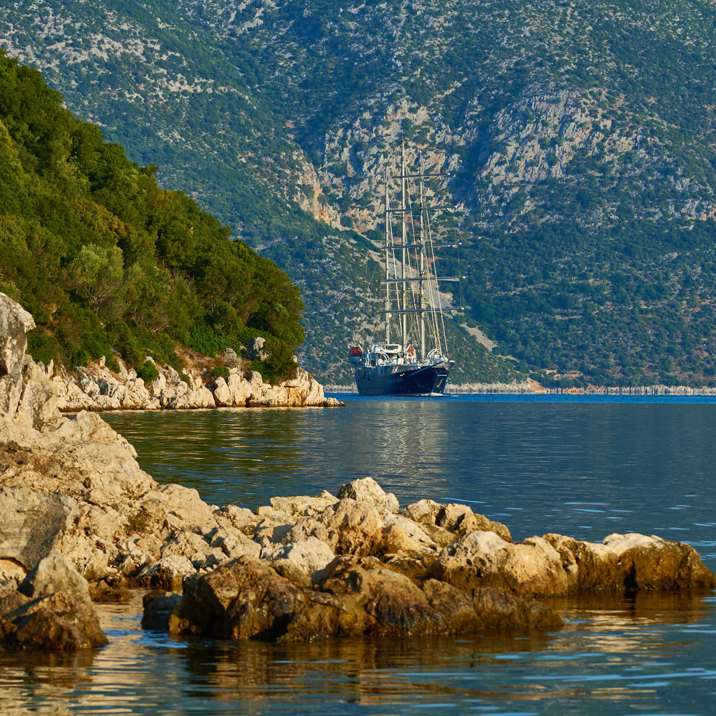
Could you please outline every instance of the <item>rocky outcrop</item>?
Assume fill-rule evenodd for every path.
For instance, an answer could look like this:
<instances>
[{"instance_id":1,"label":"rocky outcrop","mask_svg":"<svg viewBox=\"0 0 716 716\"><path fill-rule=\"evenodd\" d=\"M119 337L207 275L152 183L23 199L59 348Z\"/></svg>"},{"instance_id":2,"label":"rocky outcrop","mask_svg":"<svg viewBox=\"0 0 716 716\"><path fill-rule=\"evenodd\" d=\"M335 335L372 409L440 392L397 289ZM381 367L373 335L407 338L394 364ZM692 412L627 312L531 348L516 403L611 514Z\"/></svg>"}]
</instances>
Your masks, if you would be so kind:
<instances>
[{"instance_id":1,"label":"rocky outcrop","mask_svg":"<svg viewBox=\"0 0 716 716\"><path fill-rule=\"evenodd\" d=\"M88 583L66 559L52 552L35 566L18 586L9 581L0 584L0 644L9 649L67 651L104 646L107 642L90 598Z\"/></svg>"},{"instance_id":2,"label":"rocky outcrop","mask_svg":"<svg viewBox=\"0 0 716 716\"><path fill-rule=\"evenodd\" d=\"M386 567L378 558L344 555L333 560L326 568L315 573L310 580L297 578L259 560L242 558L218 569L207 576L186 582L184 596L169 618L169 632L175 634L198 634L227 639L273 639L281 641L305 641L327 636L360 636L370 634L452 634L504 627L512 629L551 628L558 626L562 620L552 611L543 605L494 590L481 590L468 594L431 579L420 585L403 574Z\"/></svg>"},{"instance_id":3,"label":"rocky outcrop","mask_svg":"<svg viewBox=\"0 0 716 716\"><path fill-rule=\"evenodd\" d=\"M40 493L23 485L13 488L0 487L0 515L2 515L2 526L0 530L0 557L17 563L26 569L31 569L54 550L60 539L75 520L79 512L76 501L70 497L64 495Z\"/></svg>"},{"instance_id":4,"label":"rocky outcrop","mask_svg":"<svg viewBox=\"0 0 716 716\"><path fill-rule=\"evenodd\" d=\"M536 598L582 593L715 587L716 580L691 546L642 535L610 535L600 545L553 534L513 543L507 527L458 504L442 504L425 499L401 509L396 496L385 492L371 477L344 484L336 496L324 491L317 496L279 497L253 511L233 505L218 507L205 504L195 490L172 484L161 486L139 468L133 448L95 413L81 412L70 419L59 414L49 374L25 358L23 339L15 328L6 341L0 334L6 395L17 396L0 418L0 639L11 648L79 649L104 643L88 597L105 598L130 584L175 592L147 601L146 624L178 634L201 634L224 638L312 639L322 636L374 633L451 634L496 629L553 628L560 617ZM3 325L28 326L26 317L6 311Z\"/></svg>"},{"instance_id":5,"label":"rocky outcrop","mask_svg":"<svg viewBox=\"0 0 716 716\"><path fill-rule=\"evenodd\" d=\"M103 360L77 369L75 377L61 370L55 375L51 366L47 370L60 410L68 412L81 411L188 409L226 407L300 407L340 405L339 401L325 396L323 387L307 372L298 367L296 378L273 385L264 382L258 371L245 371L242 363L231 350L229 357L224 359L227 377L213 377L207 369L188 368L181 374L169 365L157 366L159 376L148 385L132 370L127 370L119 357L115 359L120 367L119 373L111 372ZM255 350L264 355L259 346Z\"/></svg>"}]
</instances>

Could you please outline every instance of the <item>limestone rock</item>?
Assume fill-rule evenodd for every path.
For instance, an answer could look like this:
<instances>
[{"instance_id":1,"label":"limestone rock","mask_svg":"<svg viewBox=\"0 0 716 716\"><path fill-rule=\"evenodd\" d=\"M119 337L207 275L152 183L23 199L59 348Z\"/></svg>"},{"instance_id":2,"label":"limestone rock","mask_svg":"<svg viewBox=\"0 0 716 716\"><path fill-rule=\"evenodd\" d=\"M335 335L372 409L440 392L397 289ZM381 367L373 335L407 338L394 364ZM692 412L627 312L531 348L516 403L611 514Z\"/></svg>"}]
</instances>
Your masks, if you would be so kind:
<instances>
[{"instance_id":1,"label":"limestone rock","mask_svg":"<svg viewBox=\"0 0 716 716\"><path fill-rule=\"evenodd\" d=\"M55 548L79 513L75 500L63 495L47 494L22 486L0 488L0 514L3 518L0 522L0 558L8 558L18 561L28 570L33 568Z\"/></svg>"},{"instance_id":2,"label":"limestone rock","mask_svg":"<svg viewBox=\"0 0 716 716\"><path fill-rule=\"evenodd\" d=\"M334 553L326 543L310 535L308 538L288 545L282 545L277 547L266 549L261 552L261 558L273 562L280 560L287 560L295 565L308 576L326 567L335 557Z\"/></svg>"},{"instance_id":3,"label":"limestone rock","mask_svg":"<svg viewBox=\"0 0 716 716\"><path fill-rule=\"evenodd\" d=\"M15 419L19 422L27 424L38 430L50 429L58 426L62 420L58 407L58 401L53 385L41 367L30 358L26 356L22 373L22 389Z\"/></svg>"},{"instance_id":4,"label":"limestone rock","mask_svg":"<svg viewBox=\"0 0 716 716\"><path fill-rule=\"evenodd\" d=\"M428 499L423 499L406 507L402 512L403 516L426 525L441 527L444 530L463 536L476 530L496 532L503 540L511 542L511 535L509 530L504 524L490 520L483 515L473 512L469 506L461 504L450 504L444 505Z\"/></svg>"},{"instance_id":5,"label":"limestone rock","mask_svg":"<svg viewBox=\"0 0 716 716\"><path fill-rule=\"evenodd\" d=\"M206 536L211 539L210 544L212 548L221 550L224 555L229 559L234 559L246 555L254 557L259 557L261 550L260 545L255 541L249 538L238 530L227 528L216 528Z\"/></svg>"},{"instance_id":6,"label":"limestone rock","mask_svg":"<svg viewBox=\"0 0 716 716\"><path fill-rule=\"evenodd\" d=\"M0 618L12 612L31 601L30 598L18 591L17 584L14 580L0 583Z\"/></svg>"},{"instance_id":7,"label":"limestone rock","mask_svg":"<svg viewBox=\"0 0 716 716\"><path fill-rule=\"evenodd\" d=\"M169 627L169 619L171 614L178 605L181 600L181 595L173 592L151 592L144 596L143 603L144 611L141 623L142 629L168 631Z\"/></svg>"},{"instance_id":8,"label":"limestone rock","mask_svg":"<svg viewBox=\"0 0 716 716\"><path fill-rule=\"evenodd\" d=\"M284 630L286 620L301 609L304 600L302 591L264 562L244 556L236 561L218 568L204 577L185 582L183 599L169 619L169 631L173 634L201 634L218 638L241 639L257 638L268 639L274 638Z\"/></svg>"},{"instance_id":9,"label":"limestone rock","mask_svg":"<svg viewBox=\"0 0 716 716\"><path fill-rule=\"evenodd\" d=\"M358 479L344 485L340 489L338 495L339 499L348 498L355 500L365 505L372 506L380 510L393 513L397 513L399 509L399 504L397 499L394 494L385 492L375 480L371 477L367 477L362 479Z\"/></svg>"},{"instance_id":10,"label":"limestone rock","mask_svg":"<svg viewBox=\"0 0 716 716\"><path fill-rule=\"evenodd\" d=\"M250 341L246 348L249 360L257 360L262 361L267 359L269 355L265 350L266 339L262 337L256 337Z\"/></svg>"},{"instance_id":11,"label":"limestone rock","mask_svg":"<svg viewBox=\"0 0 716 716\"><path fill-rule=\"evenodd\" d=\"M17 590L31 599L36 599L60 592L70 596L77 601L90 601L88 582L80 574L65 558L56 553L51 553L40 561L27 575Z\"/></svg>"},{"instance_id":12,"label":"limestone rock","mask_svg":"<svg viewBox=\"0 0 716 716\"><path fill-rule=\"evenodd\" d=\"M137 509L143 511L146 515L145 531L151 531L155 529L192 531L204 534L215 524L211 508L200 497L198 492L192 488L188 488L175 484L169 484L156 487L147 493L137 504Z\"/></svg>"},{"instance_id":13,"label":"limestone rock","mask_svg":"<svg viewBox=\"0 0 716 716\"><path fill-rule=\"evenodd\" d=\"M65 559L56 553L51 553L40 561L27 575L14 594L6 592L0 596L0 644L10 649L55 650L68 651L105 645L107 640L100 627L98 619L90 599L88 583Z\"/></svg>"},{"instance_id":14,"label":"limestone rock","mask_svg":"<svg viewBox=\"0 0 716 716\"><path fill-rule=\"evenodd\" d=\"M538 629L543 630L559 628L563 623L561 617L545 604L534 599L528 599L522 598L509 591L499 589L492 587L485 587L473 591L472 598L474 608L484 628L492 630L511 631L520 631Z\"/></svg>"},{"instance_id":15,"label":"limestone rock","mask_svg":"<svg viewBox=\"0 0 716 716\"><path fill-rule=\"evenodd\" d=\"M213 512L214 518L219 525L240 531L245 534L253 534L256 525L260 520L249 508L241 508L232 504L215 508Z\"/></svg>"},{"instance_id":16,"label":"limestone rock","mask_svg":"<svg viewBox=\"0 0 716 716\"><path fill-rule=\"evenodd\" d=\"M490 586L508 590L518 595L541 596L563 595L569 591L570 581L564 568L560 554L543 538L531 538L518 545L506 542L493 532L477 531L469 534L443 549L428 571L428 576L439 579L461 589L474 589Z\"/></svg>"},{"instance_id":17,"label":"limestone rock","mask_svg":"<svg viewBox=\"0 0 716 716\"><path fill-rule=\"evenodd\" d=\"M138 579L141 583L156 589L161 588L175 591L181 590L184 579L197 573L193 564L187 557L177 554L166 554L155 564L150 565L141 572Z\"/></svg>"},{"instance_id":18,"label":"limestone rock","mask_svg":"<svg viewBox=\"0 0 716 716\"><path fill-rule=\"evenodd\" d=\"M608 535L601 544L579 541L561 535L549 534L544 537L559 553L565 570L569 575L570 591L577 592L589 591L658 590L667 590L683 588L715 588L716 578L704 565L698 553L688 544L670 542L658 537L631 533L626 535L616 534Z\"/></svg>"},{"instance_id":19,"label":"limestone rock","mask_svg":"<svg viewBox=\"0 0 716 716\"><path fill-rule=\"evenodd\" d=\"M326 541L336 554L368 555L378 551L382 542L385 523L374 508L349 498L345 498L326 508L316 520L318 529L313 528L313 536ZM290 534L295 537L296 531L300 533L301 527L310 524L311 517L303 522L299 522Z\"/></svg>"},{"instance_id":20,"label":"limestone rock","mask_svg":"<svg viewBox=\"0 0 716 716\"><path fill-rule=\"evenodd\" d=\"M28 602L0 618L0 642L6 649L54 651L74 651L87 648L94 648L106 645L108 641L101 629L94 608L89 600L78 600L72 595L58 592Z\"/></svg>"},{"instance_id":21,"label":"limestone rock","mask_svg":"<svg viewBox=\"0 0 716 716\"><path fill-rule=\"evenodd\" d=\"M18 407L22 390L22 381L21 377L27 343L26 332L36 327L31 315L18 304L3 293L0 293L0 413L14 415Z\"/></svg>"},{"instance_id":22,"label":"limestone rock","mask_svg":"<svg viewBox=\"0 0 716 716\"><path fill-rule=\"evenodd\" d=\"M390 554L405 553L417 556L425 556L433 559L438 553L438 545L425 531L421 526L401 515L395 514L387 514L384 518L386 526L380 551L384 554Z\"/></svg>"},{"instance_id":23,"label":"limestone rock","mask_svg":"<svg viewBox=\"0 0 716 716\"><path fill-rule=\"evenodd\" d=\"M295 519L299 517L304 517L315 516L319 514L328 507L334 505L338 502L338 498L335 497L325 490L316 497L303 496L289 497L272 497L270 501L272 509L281 514L282 518ZM256 511L260 514L260 510Z\"/></svg>"}]
</instances>

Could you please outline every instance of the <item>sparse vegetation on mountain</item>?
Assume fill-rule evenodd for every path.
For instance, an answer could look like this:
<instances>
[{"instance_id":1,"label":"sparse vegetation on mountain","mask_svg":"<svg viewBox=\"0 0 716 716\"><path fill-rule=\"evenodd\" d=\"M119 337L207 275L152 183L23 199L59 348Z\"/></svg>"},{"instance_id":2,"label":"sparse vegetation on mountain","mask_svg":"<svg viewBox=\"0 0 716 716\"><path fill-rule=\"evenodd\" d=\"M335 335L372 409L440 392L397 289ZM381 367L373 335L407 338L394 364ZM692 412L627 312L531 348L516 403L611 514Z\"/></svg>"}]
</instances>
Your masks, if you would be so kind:
<instances>
[{"instance_id":1,"label":"sparse vegetation on mountain","mask_svg":"<svg viewBox=\"0 0 716 716\"><path fill-rule=\"evenodd\" d=\"M425 167L451 174L433 183L433 197L459 206L448 229L462 238L463 295L455 301L497 346L494 352L514 356L523 369L553 376L558 383L663 383L713 384L716 380L715 270L716 198L714 5L700 0L546 0L537 4L507 0L334 3L318 0L297 4L256 0L151 0L139 6L102 2L67 6L57 0L17 0L0 14L0 44L42 69L82 116L99 119L108 136L125 144L136 161L161 163L161 182L183 187L251 244L274 258L298 282L315 283L318 293L306 293L306 364L331 381L347 377L341 358L361 321L361 303L336 298L342 287L357 283L359 259L337 267L328 292L307 276L321 274L322 255L307 248L329 239L359 257L365 246L352 237L380 232L380 185L385 154L403 136L423 151ZM468 339L457 359L475 378L489 379L472 362L475 342Z\"/></svg>"}]
</instances>

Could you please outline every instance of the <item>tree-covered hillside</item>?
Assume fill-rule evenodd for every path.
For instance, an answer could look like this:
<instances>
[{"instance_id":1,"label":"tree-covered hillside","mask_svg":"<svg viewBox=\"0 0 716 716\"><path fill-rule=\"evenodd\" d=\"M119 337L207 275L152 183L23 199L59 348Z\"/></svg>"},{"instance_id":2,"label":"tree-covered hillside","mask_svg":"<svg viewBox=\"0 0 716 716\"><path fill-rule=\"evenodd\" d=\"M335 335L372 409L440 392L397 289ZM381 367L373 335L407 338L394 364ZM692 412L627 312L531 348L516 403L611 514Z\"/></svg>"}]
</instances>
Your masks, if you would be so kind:
<instances>
[{"instance_id":1,"label":"tree-covered hillside","mask_svg":"<svg viewBox=\"0 0 716 716\"><path fill-rule=\"evenodd\" d=\"M21 65L0 53L0 289L20 301L34 316L39 329L29 337L32 356L72 367L106 355L111 367L115 351L133 365L141 366L147 353L179 366L174 347L177 341L211 356L231 346L236 349L256 335L265 335L271 356L260 368L271 379L293 372L293 349L305 338L299 320L302 306L298 290L271 261L258 255L243 242L229 240L229 231L183 193L159 189L154 177L156 166L142 167L128 160L119 145L105 142L98 127L75 119L62 105L59 93L47 87L38 71Z\"/></svg>"},{"instance_id":2,"label":"tree-covered hillside","mask_svg":"<svg viewBox=\"0 0 716 716\"><path fill-rule=\"evenodd\" d=\"M331 234L319 222L327 222L346 251L364 255L345 227L364 233L380 229L380 180L387 153L404 135L428 166L451 175L434 186L434 195L459 206L449 230L462 238L463 299L471 321L497 343L496 352L515 356L526 369L562 377L562 382L713 384L716 379L715 271L716 203L716 53L714 49L715 6L706 0L572 0L479 0L334 3L322 0L293 3L255 0L145 0L141 3L98 2L68 6L58 0L17 0L0 10L0 45L42 69L80 115L98 120L110 138L123 141L135 160L161 162L160 181L185 188L259 250L268 252L299 282L322 271L316 242ZM336 299L336 292L355 281L356 266L339 262L330 288L305 293L308 366L330 371L339 364L348 338L345 323L357 302ZM472 365L474 341L456 359ZM321 319L327 303L345 314Z\"/></svg>"}]
</instances>

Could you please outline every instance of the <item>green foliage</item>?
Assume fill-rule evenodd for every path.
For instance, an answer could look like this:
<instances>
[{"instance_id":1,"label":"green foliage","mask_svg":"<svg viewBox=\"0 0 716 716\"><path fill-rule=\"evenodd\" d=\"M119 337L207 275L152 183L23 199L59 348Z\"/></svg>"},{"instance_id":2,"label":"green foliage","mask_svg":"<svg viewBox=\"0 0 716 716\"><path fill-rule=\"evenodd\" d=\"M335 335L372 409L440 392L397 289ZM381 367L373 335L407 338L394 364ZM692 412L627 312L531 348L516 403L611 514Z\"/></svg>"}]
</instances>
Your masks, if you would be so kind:
<instances>
[{"instance_id":1,"label":"green foliage","mask_svg":"<svg viewBox=\"0 0 716 716\"><path fill-rule=\"evenodd\" d=\"M288 344L273 337L270 337L266 340L265 349L269 355L264 361L253 361L252 368L260 373L264 380L274 384L282 380L293 379L296 375L298 366L293 360L293 352Z\"/></svg>"},{"instance_id":2,"label":"green foliage","mask_svg":"<svg viewBox=\"0 0 716 716\"><path fill-rule=\"evenodd\" d=\"M30 339L30 350L39 360L53 360L74 367L105 356L109 366L118 369L113 349L151 381L154 367L144 359L149 355L180 370L183 366L174 349L178 339L209 356L237 344L246 328L266 336L275 348L270 371L276 375L292 371L293 348L305 339L298 319L303 306L297 289L277 267L242 243L229 240L229 231L182 193L160 189L155 180L156 166L141 167L127 159L120 145L105 142L98 128L78 121L62 107L60 95L47 87L38 73L0 54L0 289L13 296L34 314L39 331Z\"/></svg>"},{"instance_id":3,"label":"green foliage","mask_svg":"<svg viewBox=\"0 0 716 716\"><path fill-rule=\"evenodd\" d=\"M229 368L220 364L219 366L215 366L212 370L211 374L213 378L218 378L220 377L226 379L229 377L230 373Z\"/></svg>"},{"instance_id":4,"label":"green foliage","mask_svg":"<svg viewBox=\"0 0 716 716\"><path fill-rule=\"evenodd\" d=\"M159 372L154 362L147 359L142 365L137 367L136 370L138 377L142 379L148 385L158 378Z\"/></svg>"}]
</instances>

